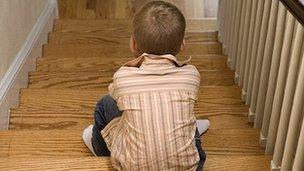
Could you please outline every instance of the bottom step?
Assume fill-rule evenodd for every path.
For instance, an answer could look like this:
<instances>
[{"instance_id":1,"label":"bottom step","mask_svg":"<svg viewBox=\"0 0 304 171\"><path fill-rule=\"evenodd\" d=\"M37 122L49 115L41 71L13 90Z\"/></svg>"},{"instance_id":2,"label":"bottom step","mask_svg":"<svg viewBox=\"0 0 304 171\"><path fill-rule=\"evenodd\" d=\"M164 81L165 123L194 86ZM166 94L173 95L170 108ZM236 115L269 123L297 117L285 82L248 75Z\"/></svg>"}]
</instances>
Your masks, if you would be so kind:
<instances>
[{"instance_id":1,"label":"bottom step","mask_svg":"<svg viewBox=\"0 0 304 171\"><path fill-rule=\"evenodd\" d=\"M66 157L62 158L58 157L32 158L26 157L22 158L18 157L9 157L5 158L1 158L0 163L0 170L63 170L113 170L109 157L88 157L74 158L75 157L68 158ZM209 155L207 159L204 171L210 170L211 171L216 171L229 170L233 171L238 170L248 171L259 170L257 171L269 170L269 164L272 156L265 156L261 155L255 156L217 156Z\"/></svg>"}]
</instances>

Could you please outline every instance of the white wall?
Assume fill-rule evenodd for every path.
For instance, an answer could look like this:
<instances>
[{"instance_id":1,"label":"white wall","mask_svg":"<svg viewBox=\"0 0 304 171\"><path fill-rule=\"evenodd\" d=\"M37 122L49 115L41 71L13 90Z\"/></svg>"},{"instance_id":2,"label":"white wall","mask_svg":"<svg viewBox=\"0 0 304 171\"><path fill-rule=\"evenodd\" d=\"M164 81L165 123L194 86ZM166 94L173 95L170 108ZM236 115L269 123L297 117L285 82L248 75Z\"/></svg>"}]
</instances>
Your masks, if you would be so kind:
<instances>
[{"instance_id":1,"label":"white wall","mask_svg":"<svg viewBox=\"0 0 304 171\"><path fill-rule=\"evenodd\" d=\"M57 0L0 0L0 130L8 129L10 112L10 109L18 107L19 103L19 93L21 88L26 88L28 83L28 72L35 70L35 63L37 58L41 56L42 52L42 46L47 43L48 34L52 31L54 19L56 19L58 15L57 6Z\"/></svg>"},{"instance_id":2,"label":"white wall","mask_svg":"<svg viewBox=\"0 0 304 171\"><path fill-rule=\"evenodd\" d=\"M18 52L21 48L29 34L37 19L44 8L46 4L47 0L0 0L0 80L1 80Z\"/></svg>"},{"instance_id":3,"label":"white wall","mask_svg":"<svg viewBox=\"0 0 304 171\"><path fill-rule=\"evenodd\" d=\"M206 18L213 17L211 18L216 17L217 17L218 1L219 0L204 0L204 8L205 16Z\"/></svg>"}]
</instances>

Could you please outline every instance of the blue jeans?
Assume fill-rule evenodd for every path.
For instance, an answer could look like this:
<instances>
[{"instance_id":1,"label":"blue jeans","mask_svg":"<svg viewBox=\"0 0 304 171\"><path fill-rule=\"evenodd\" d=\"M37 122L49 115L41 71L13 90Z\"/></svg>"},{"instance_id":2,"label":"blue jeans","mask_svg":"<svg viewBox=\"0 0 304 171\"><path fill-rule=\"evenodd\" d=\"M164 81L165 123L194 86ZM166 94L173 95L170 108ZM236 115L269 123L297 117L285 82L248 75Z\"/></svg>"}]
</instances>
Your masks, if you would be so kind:
<instances>
[{"instance_id":1,"label":"blue jeans","mask_svg":"<svg viewBox=\"0 0 304 171\"><path fill-rule=\"evenodd\" d=\"M102 136L101 135L101 130L105 128L108 123L115 118L120 116L123 114L122 113L117 106L116 102L111 96L107 95L101 98L98 102L96 106L94 114L94 118L95 122L93 127L92 144L94 151L97 156L110 156L110 152ZM200 159L197 170L202 170L206 159L206 155L204 150L203 150L201 146L201 142L198 130L196 130L195 139L195 144L199 154Z\"/></svg>"}]
</instances>

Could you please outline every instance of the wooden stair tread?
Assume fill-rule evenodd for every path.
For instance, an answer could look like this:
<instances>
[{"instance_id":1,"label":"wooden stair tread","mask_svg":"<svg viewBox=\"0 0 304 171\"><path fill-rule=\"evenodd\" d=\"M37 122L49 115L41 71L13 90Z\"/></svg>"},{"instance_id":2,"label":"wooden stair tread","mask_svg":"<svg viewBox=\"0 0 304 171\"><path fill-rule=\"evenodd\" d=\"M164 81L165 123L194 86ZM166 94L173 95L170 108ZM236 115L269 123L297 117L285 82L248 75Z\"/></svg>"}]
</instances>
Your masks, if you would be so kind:
<instances>
[{"instance_id":1,"label":"wooden stair tread","mask_svg":"<svg viewBox=\"0 0 304 171\"><path fill-rule=\"evenodd\" d=\"M38 59L37 64L37 72L61 71L59 72L68 71L73 71L77 70L86 71L109 71L107 70L115 71L123 64L128 61L134 59L134 57L113 57L109 56L104 59L102 57L94 56L91 57L89 56L65 57L53 56L47 56ZM228 70L227 64L227 60L226 56L220 55L202 55L198 56L192 56L192 60L188 63L195 65L198 69L203 70ZM178 56L177 59L181 61L185 60L189 57L185 56Z\"/></svg>"},{"instance_id":2,"label":"wooden stair tread","mask_svg":"<svg viewBox=\"0 0 304 171\"><path fill-rule=\"evenodd\" d=\"M107 30L132 30L132 21L130 20L83 20L59 19L61 20L56 20L54 28L54 32L97 32ZM216 23L214 19L190 19L186 20L186 31L188 32L195 32L210 31L214 28L215 28Z\"/></svg>"},{"instance_id":3,"label":"wooden stair tread","mask_svg":"<svg viewBox=\"0 0 304 171\"><path fill-rule=\"evenodd\" d=\"M107 88L112 81L112 77L114 73L117 69L117 67L108 67L102 69L108 69L108 72L90 71L92 72L86 71L82 71L76 68L74 72L66 71L68 72L39 72L31 73L29 79L29 88L71 88L94 89ZM211 70L205 71L200 71L201 75L201 86L229 86L234 85L233 79L234 77L234 72L230 70L223 71Z\"/></svg>"},{"instance_id":4,"label":"wooden stair tread","mask_svg":"<svg viewBox=\"0 0 304 171\"><path fill-rule=\"evenodd\" d=\"M29 157L20 157L16 156L18 157L2 157L0 163L0 170L25 170L38 171L45 170L43 171L50 170L50 171L57 170L91 170L102 171L115 170L112 166L111 162L109 157L93 157L91 156L83 157L37 157L33 156Z\"/></svg>"},{"instance_id":5,"label":"wooden stair tread","mask_svg":"<svg viewBox=\"0 0 304 171\"><path fill-rule=\"evenodd\" d=\"M250 128L252 129L209 129L202 137L202 145L206 150L207 154L221 155L225 155L232 154L230 155L240 154L253 155L260 154L264 154L263 149L259 147L259 142L260 130Z\"/></svg>"},{"instance_id":6,"label":"wooden stair tread","mask_svg":"<svg viewBox=\"0 0 304 171\"><path fill-rule=\"evenodd\" d=\"M110 57L108 56L115 57L119 56L122 57L132 57L133 55L130 50L128 44L122 45L113 44L103 45L78 45L80 44L74 45L57 45L53 44L51 45L49 44L45 46L44 51L44 56L57 56L64 57L69 56L73 57L80 56L85 56L90 57L88 56ZM205 42L201 43L191 44L186 44L186 46L185 51L180 54L182 55L190 56L193 55L216 54L222 54L222 46L220 43L216 42Z\"/></svg>"},{"instance_id":7,"label":"wooden stair tread","mask_svg":"<svg viewBox=\"0 0 304 171\"><path fill-rule=\"evenodd\" d=\"M113 170L109 157L93 157L90 156L86 157L33 157L29 158L13 157L5 157L1 158L0 165L0 169L11 170L46 170L52 170L56 169L63 170L100 170L102 171ZM256 156L230 156L228 157L224 156L212 155L208 155L205 166L204 165L204 170L217 171L225 171L229 170L233 171L235 170L244 171L269 170L269 163L271 159L271 156L258 155Z\"/></svg>"},{"instance_id":8,"label":"wooden stair tread","mask_svg":"<svg viewBox=\"0 0 304 171\"><path fill-rule=\"evenodd\" d=\"M68 108L78 110L82 109L86 110L88 109L92 109L96 103L102 95L107 94L107 90L103 89L90 90L78 89L24 89L21 91L20 106L21 108L26 107L30 108L43 109L48 109L53 108L60 109L64 109ZM240 94L240 88L237 86L204 86L198 96L199 99L195 106L201 107L205 107L208 105L211 107L219 106L217 107L234 106L238 108L243 108L241 99L239 98Z\"/></svg>"},{"instance_id":9,"label":"wooden stair tread","mask_svg":"<svg viewBox=\"0 0 304 171\"><path fill-rule=\"evenodd\" d=\"M28 130L33 129L42 130L75 129L83 129L85 125L87 125L93 122L93 117L94 107L81 109L69 109L71 108L63 109L51 108L37 109L33 108L23 107L24 108L13 109L11 110L10 123L10 129L26 129ZM194 112L197 118L205 119L208 118L212 122L211 128L246 128L250 127L246 114L248 113L248 108L245 106L238 107L237 105L226 105L218 106L206 104L195 107Z\"/></svg>"},{"instance_id":10,"label":"wooden stair tread","mask_svg":"<svg viewBox=\"0 0 304 171\"><path fill-rule=\"evenodd\" d=\"M122 44L124 45L129 43L131 34L130 32L120 31L115 30L113 31L108 31L93 33L65 33L57 32L50 34L49 39L49 44L56 44L60 45L67 44L74 44L99 45L103 45L107 44L112 45ZM185 34L185 39L187 43L195 43L212 42L216 42L217 40L217 33L215 32L191 32Z\"/></svg>"},{"instance_id":11,"label":"wooden stair tread","mask_svg":"<svg viewBox=\"0 0 304 171\"><path fill-rule=\"evenodd\" d=\"M228 171L226 170L235 171L235 170L242 171L265 171L270 169L270 162L272 157L270 156L263 155L253 156L229 156L231 157L212 155L208 155L210 156L207 156L206 164L204 168L204 171Z\"/></svg>"},{"instance_id":12,"label":"wooden stair tread","mask_svg":"<svg viewBox=\"0 0 304 171\"><path fill-rule=\"evenodd\" d=\"M89 124L93 123L93 111L84 112L68 111L55 111L57 110L51 111L52 110L46 111L28 111L24 109L16 109L11 111L10 124L10 129L25 130L58 130L62 129L67 130L74 130L83 129ZM218 113L219 114L209 115L208 114L202 115L197 115L197 118L205 119L209 119L211 123L211 129L238 129L251 128L251 124L248 123L248 117L243 115L243 116L236 115L230 114L231 115Z\"/></svg>"},{"instance_id":13,"label":"wooden stair tread","mask_svg":"<svg viewBox=\"0 0 304 171\"><path fill-rule=\"evenodd\" d=\"M90 156L92 155L81 140L82 130L67 130L41 131L37 130L31 131L11 131L0 132L0 156L33 156L37 155L44 156ZM203 147L208 154L235 155L243 154L246 155L258 155L263 154L263 150L259 146L259 130L251 129L210 129L207 133L202 136L203 143Z\"/></svg>"},{"instance_id":14,"label":"wooden stair tread","mask_svg":"<svg viewBox=\"0 0 304 171\"><path fill-rule=\"evenodd\" d=\"M54 26L54 32L84 32L89 33L93 32L94 33L99 31L110 30L132 30L132 21L130 20L121 19L111 20L85 20L67 19L60 19L55 21Z\"/></svg>"}]
</instances>

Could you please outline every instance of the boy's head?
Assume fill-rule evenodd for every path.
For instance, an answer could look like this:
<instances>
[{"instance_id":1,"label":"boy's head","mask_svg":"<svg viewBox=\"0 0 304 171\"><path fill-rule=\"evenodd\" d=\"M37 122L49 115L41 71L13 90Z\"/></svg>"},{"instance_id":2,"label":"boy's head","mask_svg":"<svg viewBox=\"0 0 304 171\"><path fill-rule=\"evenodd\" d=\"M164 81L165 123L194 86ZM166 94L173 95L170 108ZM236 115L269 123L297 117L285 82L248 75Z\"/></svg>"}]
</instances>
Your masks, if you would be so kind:
<instances>
[{"instance_id":1,"label":"boy's head","mask_svg":"<svg viewBox=\"0 0 304 171\"><path fill-rule=\"evenodd\" d=\"M179 51L183 49L184 45L184 36L186 24L185 19L183 15L179 9L175 6L169 3L161 1L152 1L144 6L138 11L135 14L133 20L133 26L134 32L130 42L131 49L135 55L139 55L145 53L160 55L169 54L176 55Z\"/></svg>"}]
</instances>

